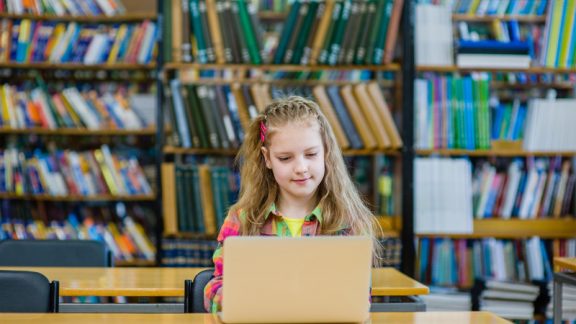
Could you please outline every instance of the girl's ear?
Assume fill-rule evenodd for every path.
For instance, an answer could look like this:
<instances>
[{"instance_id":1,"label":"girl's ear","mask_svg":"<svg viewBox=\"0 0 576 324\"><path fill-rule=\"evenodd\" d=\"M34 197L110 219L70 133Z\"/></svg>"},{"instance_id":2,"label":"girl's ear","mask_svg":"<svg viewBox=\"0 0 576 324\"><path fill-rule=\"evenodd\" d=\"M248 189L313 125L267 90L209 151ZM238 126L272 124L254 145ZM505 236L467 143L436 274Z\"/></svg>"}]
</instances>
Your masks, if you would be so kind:
<instances>
[{"instance_id":1,"label":"girl's ear","mask_svg":"<svg viewBox=\"0 0 576 324\"><path fill-rule=\"evenodd\" d=\"M266 167L269 169L271 169L272 168L270 158L270 153L266 147L262 146L261 149L262 154L265 160Z\"/></svg>"}]
</instances>

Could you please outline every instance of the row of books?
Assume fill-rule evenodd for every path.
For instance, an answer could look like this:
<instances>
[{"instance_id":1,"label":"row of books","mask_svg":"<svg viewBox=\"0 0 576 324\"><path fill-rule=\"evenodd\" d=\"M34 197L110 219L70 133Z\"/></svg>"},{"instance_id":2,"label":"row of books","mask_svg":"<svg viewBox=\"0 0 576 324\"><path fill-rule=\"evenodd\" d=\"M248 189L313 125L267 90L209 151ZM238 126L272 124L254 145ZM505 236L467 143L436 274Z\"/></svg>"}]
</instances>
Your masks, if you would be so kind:
<instances>
[{"instance_id":1,"label":"row of books","mask_svg":"<svg viewBox=\"0 0 576 324\"><path fill-rule=\"evenodd\" d=\"M462 77L447 75L430 75L415 80L415 100L416 132L415 146L420 149L441 148L456 148L472 150L477 149L489 149L491 133L489 100L490 102L490 80L486 77L480 77L466 76Z\"/></svg>"},{"instance_id":2,"label":"row of books","mask_svg":"<svg viewBox=\"0 0 576 324\"><path fill-rule=\"evenodd\" d=\"M164 237L162 240L162 265L170 267L214 267L212 259L214 252L218 245L217 241L213 239L208 240ZM379 240L383 247L384 254L381 261L381 266L399 268L400 264L401 248L401 241L397 238L383 238Z\"/></svg>"},{"instance_id":3,"label":"row of books","mask_svg":"<svg viewBox=\"0 0 576 324\"><path fill-rule=\"evenodd\" d=\"M488 311L510 320L529 320L533 319L535 315L544 315L547 301L550 293L545 282L541 281L536 281L528 283L513 282L509 281L487 280L480 279L475 281L474 287L472 288L473 310Z\"/></svg>"},{"instance_id":4,"label":"row of books","mask_svg":"<svg viewBox=\"0 0 576 324\"><path fill-rule=\"evenodd\" d=\"M194 0L181 3L177 1L164 5L163 9L172 22L167 28L165 53L168 61L208 63L287 64L378 64L391 64L394 53L402 8L404 0L362 1L343 0L329 1L293 1L281 32L279 36L264 37L254 3L249 1L211 0Z\"/></svg>"},{"instance_id":5,"label":"row of books","mask_svg":"<svg viewBox=\"0 0 576 324\"><path fill-rule=\"evenodd\" d=\"M472 178L472 163L466 158L441 158L437 157L427 158L418 157L414 159L414 232L418 234L425 233L473 233Z\"/></svg>"},{"instance_id":6,"label":"row of books","mask_svg":"<svg viewBox=\"0 0 576 324\"><path fill-rule=\"evenodd\" d=\"M576 318L576 287L569 285L563 285L562 290L562 321L569 323L571 320L573 323ZM554 300L552 299L548 306L546 310L546 314L547 318L553 318L553 314ZM548 291L553 291L553 283L550 283L548 287Z\"/></svg>"},{"instance_id":7,"label":"row of books","mask_svg":"<svg viewBox=\"0 0 576 324\"><path fill-rule=\"evenodd\" d=\"M452 1L440 0L441 3L451 6L451 10L455 13L481 16L488 15L523 15L540 16L545 14L548 1L546 0L528 0L524 1L504 0L462 0ZM431 0L419 0L419 3L429 2Z\"/></svg>"},{"instance_id":8,"label":"row of books","mask_svg":"<svg viewBox=\"0 0 576 324\"><path fill-rule=\"evenodd\" d=\"M542 26L532 25L522 25L516 20L503 21L495 19L489 27L484 24L470 24L466 22L458 22L458 29L460 36L456 46L456 60L458 66L463 67L522 68L528 68L533 60L537 58L540 53L540 38L537 36L542 34ZM495 61L485 62L487 58Z\"/></svg>"},{"instance_id":9,"label":"row of books","mask_svg":"<svg viewBox=\"0 0 576 324\"><path fill-rule=\"evenodd\" d=\"M164 214L163 212L164 232L168 234L183 232L204 234L210 236L216 235L224 220L231 205L236 202L239 190L239 173L232 171L229 167L204 164L196 165L192 164L162 163L162 181Z\"/></svg>"},{"instance_id":10,"label":"row of books","mask_svg":"<svg viewBox=\"0 0 576 324\"><path fill-rule=\"evenodd\" d=\"M206 240L177 238L168 238L166 237L162 239L162 245L161 258L163 266L172 267L213 267L214 265L212 259L214 252L218 245L217 240Z\"/></svg>"},{"instance_id":11,"label":"row of books","mask_svg":"<svg viewBox=\"0 0 576 324\"><path fill-rule=\"evenodd\" d=\"M168 109L172 114L171 119L178 137L172 140L180 146L190 148L236 148L243 139L244 130L248 128L251 119L264 110L266 106L274 100L289 95L299 94L316 101L328 119L335 133L338 143L342 149L375 149L398 148L402 146L402 142L382 90L377 83L350 85L339 87L335 85L293 88L272 86L268 83L218 85L214 86L202 85L182 85L179 79L170 80L170 87L166 89Z\"/></svg>"},{"instance_id":12,"label":"row of books","mask_svg":"<svg viewBox=\"0 0 576 324\"><path fill-rule=\"evenodd\" d=\"M50 129L73 128L81 128L94 130L105 129L121 129L134 130L148 128L155 125L154 115L155 111L155 103L153 94L133 94L127 93L125 88L118 89L114 92L99 92L95 89L85 90L74 87L68 87L49 94L45 89L44 82L39 86L18 86L7 84L0 85L0 127L15 129L39 128Z\"/></svg>"},{"instance_id":13,"label":"row of books","mask_svg":"<svg viewBox=\"0 0 576 324\"><path fill-rule=\"evenodd\" d=\"M499 102L495 107L492 107L492 114L491 140L502 140L513 141L522 140L524 136L524 127L527 111L527 105L516 98L512 103L503 103Z\"/></svg>"},{"instance_id":14,"label":"row of books","mask_svg":"<svg viewBox=\"0 0 576 324\"><path fill-rule=\"evenodd\" d=\"M420 238L418 244L417 273L419 281L432 285L447 286L471 287L475 278L487 278L499 280L526 282L534 280L542 280L547 281L551 280L553 274L551 265L552 259L551 242L542 240L536 236L528 239L516 240L505 240L490 238L476 240L437 238Z\"/></svg>"},{"instance_id":15,"label":"row of books","mask_svg":"<svg viewBox=\"0 0 576 324\"><path fill-rule=\"evenodd\" d=\"M327 64L331 65L352 64L387 64L391 63L394 53L403 4L403 0L390 0L359 2L359 1L344 0L321 2L295 1L292 5L279 40L273 59L273 64Z\"/></svg>"},{"instance_id":16,"label":"row of books","mask_svg":"<svg viewBox=\"0 0 576 324\"><path fill-rule=\"evenodd\" d=\"M100 64L126 63L131 64L148 64L154 61L156 42L157 27L155 22L146 20L140 23L123 23L118 25L92 24L82 24L74 22L68 22L36 21L32 19L3 19L0 23L0 62L28 63L45 62L55 63Z\"/></svg>"},{"instance_id":17,"label":"row of books","mask_svg":"<svg viewBox=\"0 0 576 324\"><path fill-rule=\"evenodd\" d=\"M550 152L559 151L576 151L576 142L572 140L576 137L576 129L572 123L576 118L576 111L574 108L576 104L576 99L568 98L548 98L544 99L532 99L528 101L528 108L524 133L523 149L527 151L546 151Z\"/></svg>"},{"instance_id":18,"label":"row of books","mask_svg":"<svg viewBox=\"0 0 576 324\"><path fill-rule=\"evenodd\" d=\"M65 15L80 16L86 16L101 15L112 16L125 13L125 9L122 1L118 0L49 0L45 1L37 0L2 0L0 3L0 12L5 12L15 14L54 15L61 16Z\"/></svg>"},{"instance_id":19,"label":"row of books","mask_svg":"<svg viewBox=\"0 0 576 324\"><path fill-rule=\"evenodd\" d=\"M542 54L540 57L540 65L550 67L560 67L564 68L576 66L576 61L574 57L576 50L576 24L575 20L576 12L576 0L563 0L561 1L550 1L548 7L545 30L543 35L542 50Z\"/></svg>"},{"instance_id":20,"label":"row of books","mask_svg":"<svg viewBox=\"0 0 576 324\"><path fill-rule=\"evenodd\" d=\"M36 240L50 239L67 240L75 239L104 241L116 260L120 260L131 261L137 259L143 259L153 261L155 258L155 246L144 231L143 227L128 216L124 218L121 222L97 222L90 218L79 220L74 214L70 214L66 220L60 221L53 220L46 222L42 220L24 220L1 218L2 227L0 229L0 240L6 240L10 239L19 240L31 239Z\"/></svg>"},{"instance_id":21,"label":"row of books","mask_svg":"<svg viewBox=\"0 0 576 324\"><path fill-rule=\"evenodd\" d=\"M557 217L574 214L574 190L576 178L571 161L558 158L527 158L525 162L519 159L512 160L506 169L501 169L489 162L483 161L478 164L472 181L474 214L475 218L486 218L497 217L508 218L513 217L524 218Z\"/></svg>"},{"instance_id":22,"label":"row of books","mask_svg":"<svg viewBox=\"0 0 576 324\"><path fill-rule=\"evenodd\" d=\"M67 150L47 153L38 150L28 155L15 148L8 148L0 151L0 193L13 193L19 195L80 196L87 197L106 194L117 195L147 195L152 194L152 190L137 159L133 156L129 157L118 154L112 154L109 147L105 144L98 149L90 151L79 152Z\"/></svg>"}]
</instances>

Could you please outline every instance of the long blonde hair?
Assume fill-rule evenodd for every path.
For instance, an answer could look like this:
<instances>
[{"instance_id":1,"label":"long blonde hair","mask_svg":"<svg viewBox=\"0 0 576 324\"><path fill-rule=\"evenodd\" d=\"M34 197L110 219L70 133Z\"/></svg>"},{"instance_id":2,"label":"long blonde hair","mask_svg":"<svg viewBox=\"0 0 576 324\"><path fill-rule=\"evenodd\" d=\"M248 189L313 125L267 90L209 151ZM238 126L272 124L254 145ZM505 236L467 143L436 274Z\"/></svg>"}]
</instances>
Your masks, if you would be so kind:
<instances>
[{"instance_id":1,"label":"long blonde hair","mask_svg":"<svg viewBox=\"0 0 576 324\"><path fill-rule=\"evenodd\" d=\"M373 248L375 263L380 259L381 247L377 239L377 234L381 234L381 229L373 214L363 202L347 170L343 159L341 150L337 143L332 128L316 103L298 96L291 96L271 103L252 121L247 130L236 161L241 163L241 177L240 194L238 202L230 207L231 211L242 211L243 217L242 226L240 230L241 235L258 235L265 219L267 210L271 204L276 201L279 189L272 172L266 167L264 157L261 151L261 147L269 144L269 139L275 128L291 122L302 123L318 123L321 136L325 149L325 175L317 190L317 196L322 207L322 222L320 230L320 235L331 235L344 228L351 228L351 235L370 235L373 239ZM264 144L260 139L260 125L262 121L267 129Z\"/></svg>"}]
</instances>

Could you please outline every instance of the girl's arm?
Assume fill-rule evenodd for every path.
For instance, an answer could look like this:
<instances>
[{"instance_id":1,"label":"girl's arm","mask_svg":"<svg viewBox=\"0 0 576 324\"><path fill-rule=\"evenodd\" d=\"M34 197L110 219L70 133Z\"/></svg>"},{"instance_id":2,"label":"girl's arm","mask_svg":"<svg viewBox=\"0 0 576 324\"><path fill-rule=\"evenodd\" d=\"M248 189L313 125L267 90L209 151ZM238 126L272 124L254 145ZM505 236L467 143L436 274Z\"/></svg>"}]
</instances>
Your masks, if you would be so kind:
<instances>
[{"instance_id":1,"label":"girl's arm","mask_svg":"<svg viewBox=\"0 0 576 324\"><path fill-rule=\"evenodd\" d=\"M209 312L215 313L221 311L222 301L223 264L223 257L222 253L224 240L230 236L239 236L240 220L237 213L231 212L225 219L218 236L218 246L213 255L213 261L215 266L215 270L212 278L205 287L204 292L204 303L205 309Z\"/></svg>"}]
</instances>

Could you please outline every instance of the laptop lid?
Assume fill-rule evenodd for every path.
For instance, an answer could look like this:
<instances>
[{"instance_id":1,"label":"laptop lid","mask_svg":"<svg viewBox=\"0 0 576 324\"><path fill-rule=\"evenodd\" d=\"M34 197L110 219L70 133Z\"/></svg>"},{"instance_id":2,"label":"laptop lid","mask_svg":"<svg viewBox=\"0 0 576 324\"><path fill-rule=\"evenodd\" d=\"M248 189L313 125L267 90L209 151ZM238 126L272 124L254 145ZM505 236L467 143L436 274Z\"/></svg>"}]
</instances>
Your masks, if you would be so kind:
<instances>
[{"instance_id":1,"label":"laptop lid","mask_svg":"<svg viewBox=\"0 0 576 324\"><path fill-rule=\"evenodd\" d=\"M282 237L240 236L227 238L224 243L223 298L221 320L228 323L285 322L361 322L369 317L369 295L371 268L371 241L370 237L350 236L326 236L291 238Z\"/></svg>"}]
</instances>

